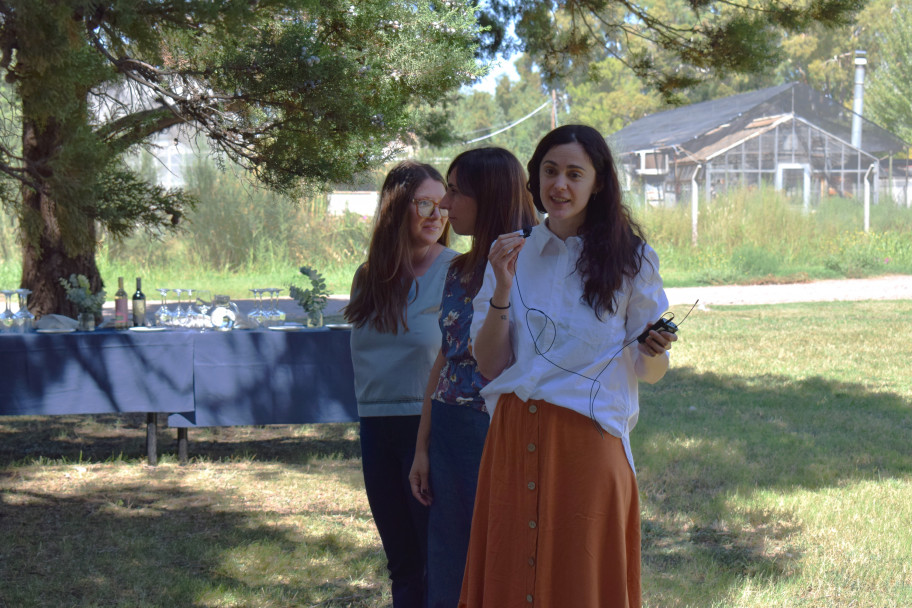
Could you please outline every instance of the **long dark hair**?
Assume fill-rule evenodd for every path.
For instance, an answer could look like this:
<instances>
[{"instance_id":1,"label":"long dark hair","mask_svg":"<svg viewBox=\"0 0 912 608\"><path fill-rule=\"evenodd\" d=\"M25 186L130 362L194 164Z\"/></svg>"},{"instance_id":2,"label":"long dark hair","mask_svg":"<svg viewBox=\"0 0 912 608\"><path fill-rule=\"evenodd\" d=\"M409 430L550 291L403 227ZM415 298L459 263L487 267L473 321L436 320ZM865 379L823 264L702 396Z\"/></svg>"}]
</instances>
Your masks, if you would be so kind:
<instances>
[{"instance_id":1,"label":"long dark hair","mask_svg":"<svg viewBox=\"0 0 912 608\"><path fill-rule=\"evenodd\" d=\"M357 273L353 282L352 299L344 310L345 318L359 328L369 322L376 331L396 334L400 326L408 332L406 314L409 292L415 278L412 263L409 213L413 212L411 204L416 192L426 179L438 180L446 188L446 183L440 173L430 165L409 161L403 161L395 166L386 176L381 192L367 259ZM446 247L449 242L449 225L447 224L438 242Z\"/></svg>"},{"instance_id":2,"label":"long dark hair","mask_svg":"<svg viewBox=\"0 0 912 608\"><path fill-rule=\"evenodd\" d=\"M512 153L500 147L486 147L468 150L458 155L451 163L447 173L447 180L456 169L456 184L460 192L475 199L477 209L470 250L454 259L451 265L457 269L469 295L474 296L480 288L483 277L483 271L491 245L499 235L538 223L531 196L526 186L526 176L521 164Z\"/></svg>"},{"instance_id":3,"label":"long dark hair","mask_svg":"<svg viewBox=\"0 0 912 608\"><path fill-rule=\"evenodd\" d=\"M613 157L604 137L594 128L583 125L566 125L554 129L541 140L528 164L529 180L528 186L537 209L545 213L540 191L540 166L544 156L555 146L572 143L581 144L596 172L596 190L587 205L585 219L578 232L583 240L583 249L576 266L584 284L583 298L600 319L603 312L616 313L616 293L622 288L625 277L633 278L640 271L643 261L643 244L645 240L642 229L631 217L629 208L623 203L621 189Z\"/></svg>"}]
</instances>

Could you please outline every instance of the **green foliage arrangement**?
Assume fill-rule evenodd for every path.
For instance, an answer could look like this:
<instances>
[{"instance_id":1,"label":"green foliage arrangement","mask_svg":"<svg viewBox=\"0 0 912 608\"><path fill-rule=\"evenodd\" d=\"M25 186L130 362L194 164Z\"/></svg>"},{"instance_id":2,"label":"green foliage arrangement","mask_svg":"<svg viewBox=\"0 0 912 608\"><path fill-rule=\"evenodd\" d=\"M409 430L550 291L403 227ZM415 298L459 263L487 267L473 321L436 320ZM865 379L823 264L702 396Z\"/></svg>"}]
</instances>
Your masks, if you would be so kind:
<instances>
[{"instance_id":1,"label":"green foliage arrangement","mask_svg":"<svg viewBox=\"0 0 912 608\"><path fill-rule=\"evenodd\" d=\"M91 291L89 280L86 276L81 275L71 274L68 280L60 277L59 281L65 290L67 299L74 304L80 313L91 313L96 316L102 315L102 307L106 300L106 293L103 289L94 294Z\"/></svg>"},{"instance_id":2,"label":"green foliage arrangement","mask_svg":"<svg viewBox=\"0 0 912 608\"><path fill-rule=\"evenodd\" d=\"M314 314L321 313L326 306L329 294L327 288L326 281L320 273L311 267L305 266L300 267L300 273L309 279L311 286L308 290L293 284L289 284L289 294L298 304L303 310L309 314Z\"/></svg>"}]
</instances>

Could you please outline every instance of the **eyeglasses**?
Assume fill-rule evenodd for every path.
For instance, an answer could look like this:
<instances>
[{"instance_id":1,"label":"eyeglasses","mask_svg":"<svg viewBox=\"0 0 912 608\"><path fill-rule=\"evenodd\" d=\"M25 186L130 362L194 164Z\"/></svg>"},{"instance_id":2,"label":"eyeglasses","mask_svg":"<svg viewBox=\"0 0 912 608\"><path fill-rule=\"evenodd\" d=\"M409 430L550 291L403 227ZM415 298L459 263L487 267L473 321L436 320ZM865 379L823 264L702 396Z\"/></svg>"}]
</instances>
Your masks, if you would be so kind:
<instances>
[{"instance_id":1,"label":"eyeglasses","mask_svg":"<svg viewBox=\"0 0 912 608\"><path fill-rule=\"evenodd\" d=\"M413 201L416 207L417 212L420 217L428 218L432 216L435 209L438 209L441 216L446 218L449 212L445 209L439 207L439 201L435 201L431 199L417 199Z\"/></svg>"}]
</instances>

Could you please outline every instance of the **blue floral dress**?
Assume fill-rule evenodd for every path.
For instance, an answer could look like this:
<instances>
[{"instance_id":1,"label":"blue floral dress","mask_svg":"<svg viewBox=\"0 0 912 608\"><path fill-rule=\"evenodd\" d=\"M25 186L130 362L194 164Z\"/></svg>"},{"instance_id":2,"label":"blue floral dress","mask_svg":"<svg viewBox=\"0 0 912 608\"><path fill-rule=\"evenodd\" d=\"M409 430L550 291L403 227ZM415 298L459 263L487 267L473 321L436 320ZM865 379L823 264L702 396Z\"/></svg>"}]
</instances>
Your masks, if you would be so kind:
<instances>
[{"instance_id":1,"label":"blue floral dress","mask_svg":"<svg viewBox=\"0 0 912 608\"><path fill-rule=\"evenodd\" d=\"M483 412L487 412L484 399L478 393L488 382L480 373L470 348L469 333L473 314L472 297L468 294L457 270L451 266L445 279L439 322L442 334L442 351L446 361L441 373L433 399L452 405L468 406Z\"/></svg>"},{"instance_id":2,"label":"blue floral dress","mask_svg":"<svg viewBox=\"0 0 912 608\"><path fill-rule=\"evenodd\" d=\"M429 470L434 501L429 510L427 552L427 607L455 607L458 602L466 560L480 462L490 421L484 400L478 392L488 382L479 372L471 350L469 332L473 315L472 295L467 292L458 272L451 265L444 282L439 324L442 332L442 351L445 361L432 401L429 454Z\"/></svg>"}]
</instances>

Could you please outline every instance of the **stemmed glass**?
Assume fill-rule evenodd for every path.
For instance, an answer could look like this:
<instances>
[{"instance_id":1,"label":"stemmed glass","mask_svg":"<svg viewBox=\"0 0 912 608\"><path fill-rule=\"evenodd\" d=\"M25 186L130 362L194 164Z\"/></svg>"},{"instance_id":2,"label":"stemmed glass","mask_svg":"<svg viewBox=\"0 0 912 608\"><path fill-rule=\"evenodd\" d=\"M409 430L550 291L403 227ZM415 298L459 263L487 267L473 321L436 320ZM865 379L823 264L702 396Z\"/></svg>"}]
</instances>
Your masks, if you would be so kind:
<instances>
[{"instance_id":1,"label":"stemmed glass","mask_svg":"<svg viewBox=\"0 0 912 608\"><path fill-rule=\"evenodd\" d=\"M183 325L187 327L194 327L196 312L193 306L194 305L193 296L194 290L189 288L183 290L187 295L187 303L182 315L183 321L184 319Z\"/></svg>"},{"instance_id":2,"label":"stemmed glass","mask_svg":"<svg viewBox=\"0 0 912 608\"><path fill-rule=\"evenodd\" d=\"M248 315L248 319L257 326L264 325L266 321L266 313L262 309L262 292L265 290L258 288L251 288L250 290L254 296L254 303L255 307L253 311Z\"/></svg>"},{"instance_id":3,"label":"stemmed glass","mask_svg":"<svg viewBox=\"0 0 912 608\"><path fill-rule=\"evenodd\" d=\"M22 288L15 291L18 297L18 303L19 307L17 312L13 316L13 326L14 330L22 333L30 331L34 325L34 315L28 310L27 303L28 296L32 293L31 290Z\"/></svg>"},{"instance_id":4,"label":"stemmed glass","mask_svg":"<svg viewBox=\"0 0 912 608\"><path fill-rule=\"evenodd\" d=\"M156 290L160 293L162 302L160 307L156 312L155 317L157 326L164 327L169 326L172 314L171 313L167 306L167 294L172 290L169 288L157 288Z\"/></svg>"},{"instance_id":5,"label":"stemmed glass","mask_svg":"<svg viewBox=\"0 0 912 608\"><path fill-rule=\"evenodd\" d=\"M198 323L201 333L213 326L208 313L212 306L212 298L210 290L196 290L197 297L196 302L197 308L199 312L198 319Z\"/></svg>"},{"instance_id":6,"label":"stemmed glass","mask_svg":"<svg viewBox=\"0 0 912 608\"><path fill-rule=\"evenodd\" d=\"M15 290L0 290L0 292L5 296L5 308L4 312L0 313L0 330L10 330L12 326L14 315L10 308L10 299Z\"/></svg>"},{"instance_id":7,"label":"stemmed glass","mask_svg":"<svg viewBox=\"0 0 912 608\"><path fill-rule=\"evenodd\" d=\"M269 293L271 297L271 305L268 314L271 321L270 325L282 325L285 320L285 313L278 308L278 296L282 289L280 288L269 288Z\"/></svg>"},{"instance_id":8,"label":"stemmed glass","mask_svg":"<svg viewBox=\"0 0 912 608\"><path fill-rule=\"evenodd\" d=\"M182 299L181 301L182 294L187 290L180 288L173 289L173 290L177 298L177 302L174 310L172 314L171 324L176 327L179 326L185 326L187 323L187 313L182 307Z\"/></svg>"}]
</instances>

